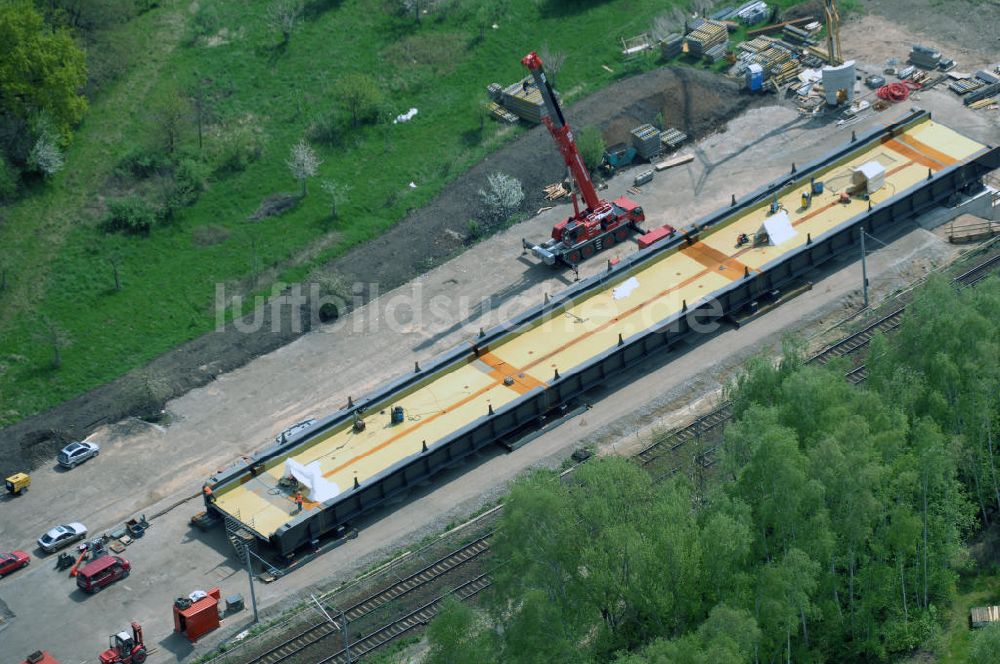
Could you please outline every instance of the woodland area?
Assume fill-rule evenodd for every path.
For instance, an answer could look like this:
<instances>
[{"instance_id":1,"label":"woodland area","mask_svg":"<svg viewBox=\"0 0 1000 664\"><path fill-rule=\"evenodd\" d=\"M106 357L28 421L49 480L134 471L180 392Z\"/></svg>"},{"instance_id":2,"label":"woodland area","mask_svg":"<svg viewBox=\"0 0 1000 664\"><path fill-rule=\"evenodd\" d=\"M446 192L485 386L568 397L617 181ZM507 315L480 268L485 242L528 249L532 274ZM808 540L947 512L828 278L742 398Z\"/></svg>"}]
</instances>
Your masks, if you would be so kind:
<instances>
[{"instance_id":1,"label":"woodland area","mask_svg":"<svg viewBox=\"0 0 1000 664\"><path fill-rule=\"evenodd\" d=\"M838 368L803 367L800 351L791 343L778 364L763 356L751 362L730 389L736 417L726 431L720 480L699 488L683 476L656 485L645 471L625 458L610 457L585 464L565 483L549 472L536 472L514 484L493 544L494 586L481 611L455 602L429 627L429 662L614 662L618 664L887 661L920 648L932 649L955 593L959 574L974 567L966 543L996 518L1000 504L995 447L1000 401L1000 279L955 294L952 285L938 277L919 291L898 336L874 340L869 360L870 378L860 389L847 384ZM975 633L968 657L977 662L1000 662L1000 627Z\"/></svg>"}]
</instances>

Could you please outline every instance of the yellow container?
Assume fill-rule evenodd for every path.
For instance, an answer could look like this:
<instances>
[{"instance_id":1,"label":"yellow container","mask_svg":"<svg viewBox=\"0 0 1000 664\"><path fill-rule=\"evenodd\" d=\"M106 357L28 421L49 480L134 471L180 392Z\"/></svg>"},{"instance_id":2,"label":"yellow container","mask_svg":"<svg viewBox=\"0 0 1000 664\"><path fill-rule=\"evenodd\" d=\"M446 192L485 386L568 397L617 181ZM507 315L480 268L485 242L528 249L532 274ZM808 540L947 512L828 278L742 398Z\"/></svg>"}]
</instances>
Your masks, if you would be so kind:
<instances>
[{"instance_id":1,"label":"yellow container","mask_svg":"<svg viewBox=\"0 0 1000 664\"><path fill-rule=\"evenodd\" d=\"M30 476L24 473L17 473L6 478L5 483L7 491L14 495L18 495L27 490L31 482Z\"/></svg>"}]
</instances>

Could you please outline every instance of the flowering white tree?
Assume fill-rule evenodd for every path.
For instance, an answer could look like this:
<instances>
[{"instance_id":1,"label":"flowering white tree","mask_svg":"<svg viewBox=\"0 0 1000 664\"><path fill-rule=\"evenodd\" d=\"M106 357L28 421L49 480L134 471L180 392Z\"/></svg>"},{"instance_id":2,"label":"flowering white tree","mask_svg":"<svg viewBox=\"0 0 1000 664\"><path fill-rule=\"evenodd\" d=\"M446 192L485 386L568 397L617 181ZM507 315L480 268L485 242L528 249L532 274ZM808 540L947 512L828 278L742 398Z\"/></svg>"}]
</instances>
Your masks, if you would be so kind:
<instances>
[{"instance_id":1,"label":"flowering white tree","mask_svg":"<svg viewBox=\"0 0 1000 664\"><path fill-rule=\"evenodd\" d=\"M315 176L322 161L315 152L304 140L300 140L292 149L289 158L286 163L293 177L301 183L302 190L301 195L303 198L307 193L307 182L308 178Z\"/></svg>"},{"instance_id":2,"label":"flowering white tree","mask_svg":"<svg viewBox=\"0 0 1000 664\"><path fill-rule=\"evenodd\" d=\"M345 201L347 196L351 189L351 186L338 183L328 180L323 180L320 185L323 190L329 197L331 212L331 218L335 219L339 216L338 209Z\"/></svg>"},{"instance_id":3,"label":"flowering white tree","mask_svg":"<svg viewBox=\"0 0 1000 664\"><path fill-rule=\"evenodd\" d=\"M64 165L64 157L58 142L58 135L49 123L45 122L40 125L37 139L28 156L28 163L29 167L47 177L51 177L63 169Z\"/></svg>"},{"instance_id":4,"label":"flowering white tree","mask_svg":"<svg viewBox=\"0 0 1000 664\"><path fill-rule=\"evenodd\" d=\"M523 202L525 197L520 180L501 172L495 172L487 177L488 189L479 189L479 195L483 204L484 212L490 223L499 224L508 220L513 213L517 211Z\"/></svg>"}]
</instances>

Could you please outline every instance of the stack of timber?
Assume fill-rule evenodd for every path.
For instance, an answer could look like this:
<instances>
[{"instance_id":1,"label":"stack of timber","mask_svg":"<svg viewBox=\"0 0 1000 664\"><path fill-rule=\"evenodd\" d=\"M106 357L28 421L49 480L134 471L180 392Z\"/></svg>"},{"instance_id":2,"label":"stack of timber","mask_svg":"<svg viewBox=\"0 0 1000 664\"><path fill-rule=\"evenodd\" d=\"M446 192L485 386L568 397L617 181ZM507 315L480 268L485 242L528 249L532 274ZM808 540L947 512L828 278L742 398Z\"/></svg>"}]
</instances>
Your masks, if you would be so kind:
<instances>
[{"instance_id":1,"label":"stack of timber","mask_svg":"<svg viewBox=\"0 0 1000 664\"><path fill-rule=\"evenodd\" d=\"M977 79L964 78L956 80L950 83L948 87L957 94L962 95L969 93L985 86L985 83Z\"/></svg>"},{"instance_id":2,"label":"stack of timber","mask_svg":"<svg viewBox=\"0 0 1000 664\"><path fill-rule=\"evenodd\" d=\"M674 33L669 35L661 41L661 54L664 59L670 59L680 55L683 49L683 36L676 33Z\"/></svg>"},{"instance_id":3,"label":"stack of timber","mask_svg":"<svg viewBox=\"0 0 1000 664\"><path fill-rule=\"evenodd\" d=\"M493 118L511 124L517 123L519 119L518 116L512 113L495 101L491 101L488 105L488 111Z\"/></svg>"},{"instance_id":4,"label":"stack of timber","mask_svg":"<svg viewBox=\"0 0 1000 664\"><path fill-rule=\"evenodd\" d=\"M649 124L644 124L634 128L631 132L633 146L639 156L645 159L651 159L659 153L660 149L660 132L656 128Z\"/></svg>"},{"instance_id":5,"label":"stack of timber","mask_svg":"<svg viewBox=\"0 0 1000 664\"><path fill-rule=\"evenodd\" d=\"M941 53L931 48L918 45L913 45L909 57L909 62L914 65L918 66L925 69L934 69L938 67L942 57Z\"/></svg>"},{"instance_id":6,"label":"stack of timber","mask_svg":"<svg viewBox=\"0 0 1000 664\"><path fill-rule=\"evenodd\" d=\"M546 200L552 201L570 194L571 192L565 187L564 183L561 182L548 185L544 188Z\"/></svg>"},{"instance_id":7,"label":"stack of timber","mask_svg":"<svg viewBox=\"0 0 1000 664\"><path fill-rule=\"evenodd\" d=\"M543 116L547 114L542 97L529 76L520 81L505 88L496 83L491 83L487 88L490 98L524 120L537 124L541 122Z\"/></svg>"},{"instance_id":8,"label":"stack of timber","mask_svg":"<svg viewBox=\"0 0 1000 664\"><path fill-rule=\"evenodd\" d=\"M802 70L800 64L794 60L788 60L772 68L770 79L775 83L780 85L797 78L799 74Z\"/></svg>"},{"instance_id":9,"label":"stack of timber","mask_svg":"<svg viewBox=\"0 0 1000 664\"><path fill-rule=\"evenodd\" d=\"M671 127L661 133L660 138L661 143L664 149L668 151L671 151L676 149L688 139L687 134Z\"/></svg>"},{"instance_id":10,"label":"stack of timber","mask_svg":"<svg viewBox=\"0 0 1000 664\"><path fill-rule=\"evenodd\" d=\"M721 22L709 20L704 20L697 28L692 30L685 38L688 48L688 52L692 55L699 58L704 57L709 49L721 43L728 42L728 31L725 25Z\"/></svg>"},{"instance_id":11,"label":"stack of timber","mask_svg":"<svg viewBox=\"0 0 1000 664\"><path fill-rule=\"evenodd\" d=\"M810 25L816 21L813 17L805 17L762 27L747 31L747 36L751 38L763 35L780 32L787 26L801 26Z\"/></svg>"}]
</instances>

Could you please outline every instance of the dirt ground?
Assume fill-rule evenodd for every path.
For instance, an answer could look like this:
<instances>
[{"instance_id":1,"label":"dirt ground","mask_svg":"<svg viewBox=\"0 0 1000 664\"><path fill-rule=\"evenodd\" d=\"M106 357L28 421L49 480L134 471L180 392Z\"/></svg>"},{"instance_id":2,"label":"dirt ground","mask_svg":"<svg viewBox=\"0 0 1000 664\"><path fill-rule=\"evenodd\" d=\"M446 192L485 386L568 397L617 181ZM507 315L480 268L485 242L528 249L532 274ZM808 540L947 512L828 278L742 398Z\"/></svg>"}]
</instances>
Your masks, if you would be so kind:
<instances>
[{"instance_id":1,"label":"dirt ground","mask_svg":"<svg viewBox=\"0 0 1000 664\"><path fill-rule=\"evenodd\" d=\"M156 377L165 399L183 394L292 341L310 327L305 320L297 332L290 315L272 321L270 307L260 331L250 334L228 327L226 331L209 333L161 356L142 369L45 412L0 430L0 476L32 469L49 460L67 441L84 438L98 427L137 413L132 405L140 373ZM565 176L561 158L541 125L494 154L448 185L429 205L413 212L378 240L358 247L328 266L347 283L377 283L379 292L387 292L462 250L470 199L474 201L488 174L498 170L519 177L527 194L524 210L535 210L546 204L542 187ZM748 106L758 102L739 94L736 84L713 74L690 68L664 68L616 83L568 108L567 116L576 128L595 124L606 131L609 143L625 139L628 131L639 123L650 122L661 112L666 126L674 126L697 138L718 129ZM366 301L371 288L361 292L361 302Z\"/></svg>"}]
</instances>

